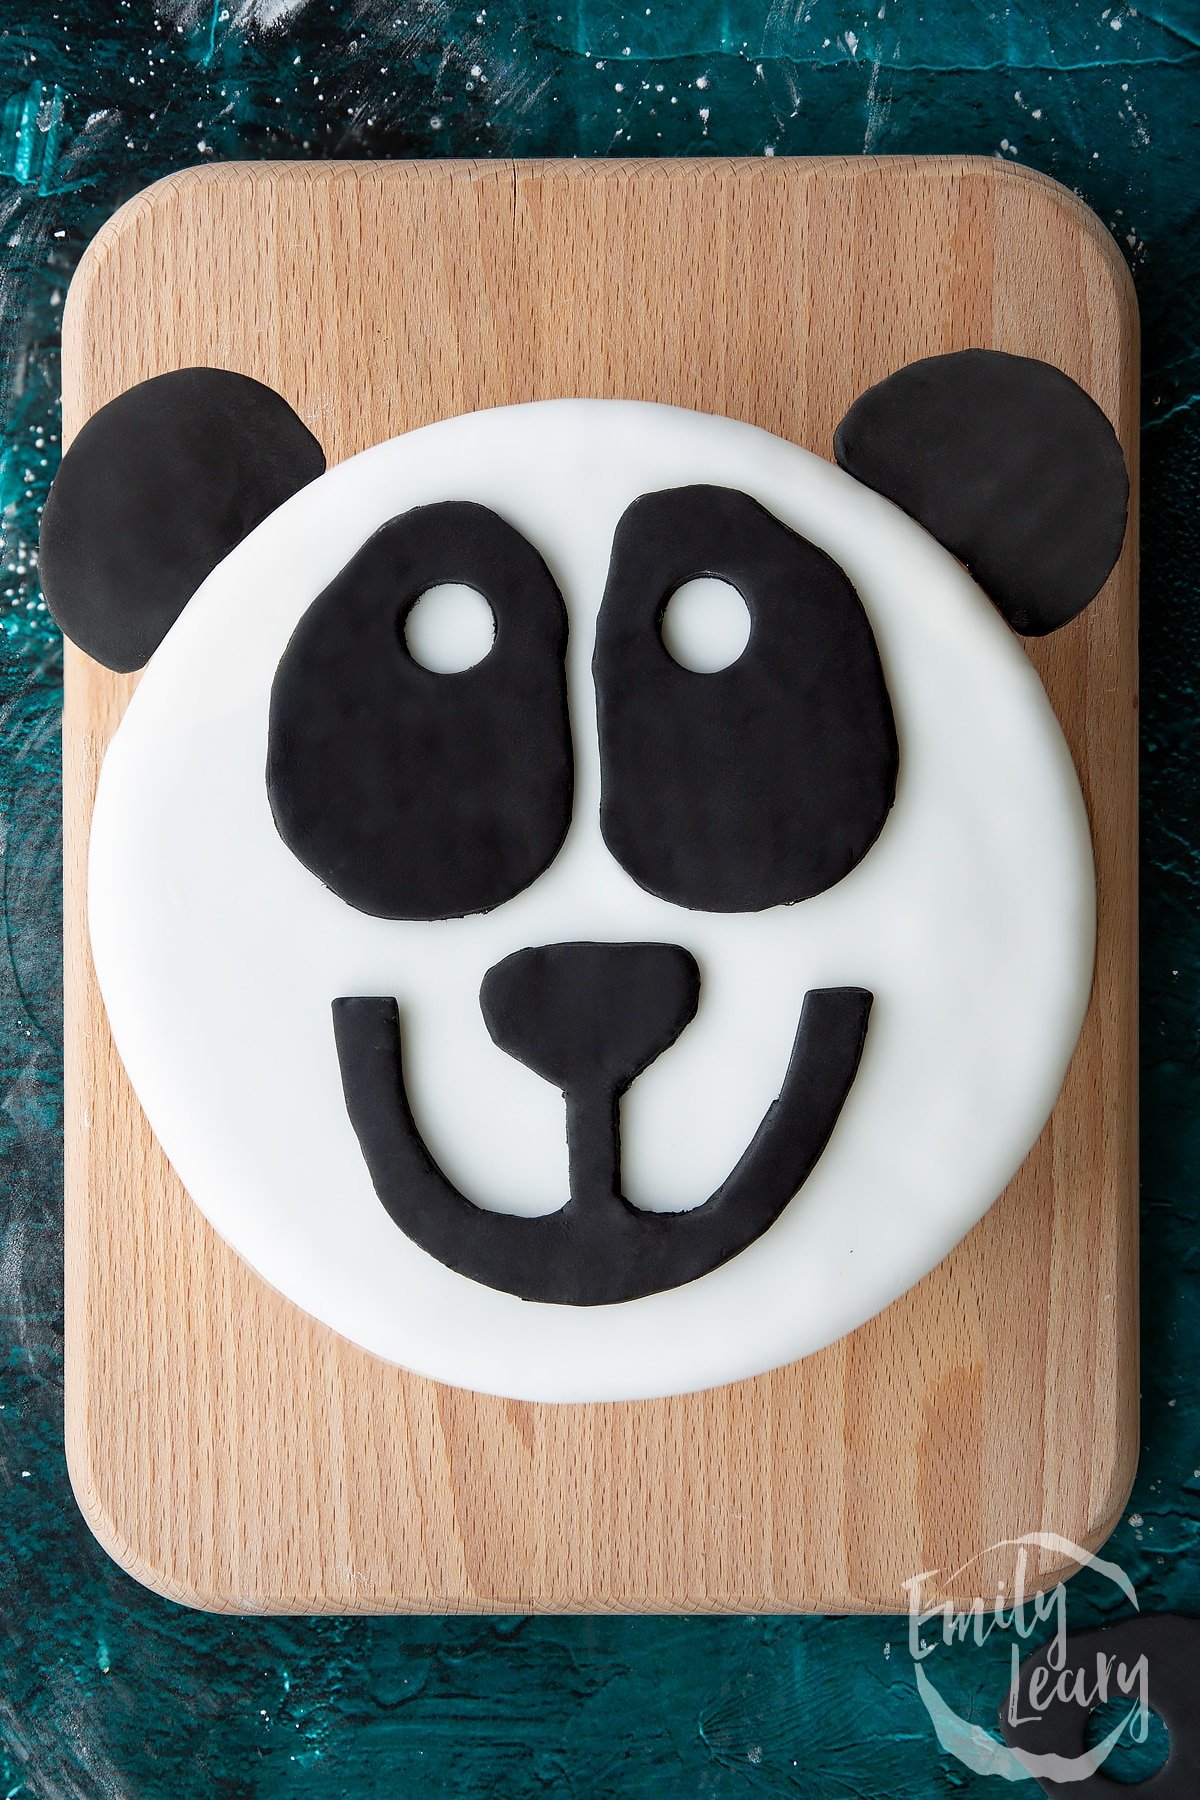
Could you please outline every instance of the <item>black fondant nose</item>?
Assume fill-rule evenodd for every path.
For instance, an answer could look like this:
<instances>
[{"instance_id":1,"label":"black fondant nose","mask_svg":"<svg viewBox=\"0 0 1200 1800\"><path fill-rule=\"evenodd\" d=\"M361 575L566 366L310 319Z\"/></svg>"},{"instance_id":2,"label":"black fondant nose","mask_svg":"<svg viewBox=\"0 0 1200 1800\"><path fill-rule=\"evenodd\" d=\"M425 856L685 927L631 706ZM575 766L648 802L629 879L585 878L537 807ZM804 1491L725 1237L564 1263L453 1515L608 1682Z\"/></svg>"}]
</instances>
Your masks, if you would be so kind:
<instances>
[{"instance_id":1,"label":"black fondant nose","mask_svg":"<svg viewBox=\"0 0 1200 1800\"><path fill-rule=\"evenodd\" d=\"M499 1047L568 1094L618 1094L679 1035L696 1013L701 978L694 957L681 947L666 944L571 942L520 950L493 966L483 979L480 1004L491 1038Z\"/></svg>"}]
</instances>

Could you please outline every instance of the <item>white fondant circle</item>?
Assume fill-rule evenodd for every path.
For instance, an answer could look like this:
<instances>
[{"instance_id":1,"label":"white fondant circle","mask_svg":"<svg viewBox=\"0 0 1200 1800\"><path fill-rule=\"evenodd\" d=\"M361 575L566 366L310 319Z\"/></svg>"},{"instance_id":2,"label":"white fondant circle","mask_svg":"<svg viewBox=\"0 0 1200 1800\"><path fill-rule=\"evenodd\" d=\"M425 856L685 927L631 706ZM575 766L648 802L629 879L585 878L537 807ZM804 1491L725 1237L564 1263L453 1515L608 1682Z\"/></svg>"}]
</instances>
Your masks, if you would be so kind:
<instances>
[{"instance_id":1,"label":"white fondant circle","mask_svg":"<svg viewBox=\"0 0 1200 1800\"><path fill-rule=\"evenodd\" d=\"M461 583L441 583L419 595L403 620L403 639L408 652L420 666L437 673L456 673L475 666L488 654L495 640L495 619L487 600L475 590Z\"/></svg>"},{"instance_id":2,"label":"white fondant circle","mask_svg":"<svg viewBox=\"0 0 1200 1800\"><path fill-rule=\"evenodd\" d=\"M287 1297L370 1351L447 1382L519 1398L564 1401L633 1398L687 1391L760 1373L825 1345L874 1314L935 1265L982 1215L1021 1163L1053 1107L1087 1005L1094 941L1094 890L1088 825L1071 758L1040 682L1017 641L961 567L914 523L831 464L746 424L632 402L559 401L462 416L394 440L333 469L266 520L208 579L153 657L104 760L91 840L90 917L95 963L118 1048L151 1124L191 1195L226 1240ZM746 917L691 912L648 896L613 862L602 842L591 649L615 522L639 493L697 481L741 488L838 560L858 589L876 634L896 715L902 763L896 805L875 847L848 879L815 900ZM280 654L303 611L375 528L412 506L450 499L481 501L522 530L550 565L569 607L568 680L576 758L574 822L560 857L522 896L484 916L427 925L357 915L304 870L274 832L264 785L268 696ZM638 1204L670 1210L701 1202L733 1167L780 1088L805 991L821 985L867 986L876 997L862 1064L825 1154L779 1222L748 1250L703 1280L618 1307L577 1309L530 1304L463 1279L420 1252L390 1221L375 1195L344 1107L329 1010L335 995L395 994L401 1006L413 1111L444 1170L475 1202L528 1213L550 1211L567 1196L564 1109L559 1093L493 1045L478 1009L481 977L498 958L524 946L580 938L677 942L697 956L703 983L696 1021L633 1085L622 1105L624 1191Z\"/></svg>"},{"instance_id":3,"label":"white fondant circle","mask_svg":"<svg viewBox=\"0 0 1200 1800\"><path fill-rule=\"evenodd\" d=\"M661 622L661 637L670 655L679 665L696 673L715 673L728 667L741 656L750 636L750 614L744 599L730 583L703 576L682 584L668 599Z\"/></svg>"}]
</instances>

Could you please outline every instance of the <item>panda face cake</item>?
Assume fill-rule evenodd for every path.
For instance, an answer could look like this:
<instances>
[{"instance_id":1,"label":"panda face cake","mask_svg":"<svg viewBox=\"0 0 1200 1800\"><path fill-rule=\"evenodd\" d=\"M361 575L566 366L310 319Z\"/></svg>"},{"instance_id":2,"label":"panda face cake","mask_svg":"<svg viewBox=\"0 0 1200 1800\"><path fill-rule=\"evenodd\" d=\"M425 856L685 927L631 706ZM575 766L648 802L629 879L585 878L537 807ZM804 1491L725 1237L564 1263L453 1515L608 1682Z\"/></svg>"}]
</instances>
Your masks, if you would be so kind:
<instances>
[{"instance_id":1,"label":"panda face cake","mask_svg":"<svg viewBox=\"0 0 1200 1800\"><path fill-rule=\"evenodd\" d=\"M189 1192L222 1236L287 1297L367 1349L431 1377L520 1399L611 1400L677 1393L757 1374L825 1345L881 1309L940 1260L1004 1189L1052 1110L1087 1006L1095 937L1089 828L1072 762L1049 702L1014 632L1055 629L1097 591L1121 545L1128 485L1112 429L1082 391L1046 365L974 351L913 366L863 396L838 432L839 467L748 425L648 404L563 399L455 418L390 441L320 475L321 451L281 399L239 375L191 370L143 384L94 417L67 454L43 524L46 594L69 635L116 668L150 659L102 767L89 856L93 956L117 1047L149 1120ZM962 565L988 571L987 597Z\"/></svg>"}]
</instances>

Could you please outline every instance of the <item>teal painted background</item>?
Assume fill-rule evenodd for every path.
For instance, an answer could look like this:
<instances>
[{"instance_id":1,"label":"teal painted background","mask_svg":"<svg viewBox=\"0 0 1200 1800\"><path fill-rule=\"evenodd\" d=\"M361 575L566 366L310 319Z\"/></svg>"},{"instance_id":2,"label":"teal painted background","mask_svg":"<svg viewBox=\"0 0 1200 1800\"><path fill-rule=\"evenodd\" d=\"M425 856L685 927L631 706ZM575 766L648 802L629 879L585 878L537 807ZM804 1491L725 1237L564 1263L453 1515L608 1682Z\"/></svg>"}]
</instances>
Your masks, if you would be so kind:
<instances>
[{"instance_id":1,"label":"teal painted background","mask_svg":"<svg viewBox=\"0 0 1200 1800\"><path fill-rule=\"evenodd\" d=\"M1144 1453L1135 1495L1111 1546L1147 1607L1200 1612L1200 1311L1196 1282L1200 1209L1200 867L1200 776L1196 759L1200 433L1200 11L1186 0L1126 4L903 0L699 0L622 8L597 0L463 4L398 0L6 0L0 19L0 775L3 806L0 990L0 1794L214 1800L441 1795L803 1796L867 1800L1008 1792L941 1753L916 1693L901 1620L223 1620L187 1613L143 1591L104 1558L73 1507L62 1452L59 642L38 595L37 515L58 456L58 330L65 287L85 243L119 202L164 172L205 159L408 155L983 152L1032 164L1080 191L1110 228L1136 275L1145 330L1143 663ZM989 1725L1008 1678L1006 1645L956 1649L937 1674L958 1707ZM1074 1624L1123 1610L1108 1584L1089 1575L1069 1589Z\"/></svg>"}]
</instances>

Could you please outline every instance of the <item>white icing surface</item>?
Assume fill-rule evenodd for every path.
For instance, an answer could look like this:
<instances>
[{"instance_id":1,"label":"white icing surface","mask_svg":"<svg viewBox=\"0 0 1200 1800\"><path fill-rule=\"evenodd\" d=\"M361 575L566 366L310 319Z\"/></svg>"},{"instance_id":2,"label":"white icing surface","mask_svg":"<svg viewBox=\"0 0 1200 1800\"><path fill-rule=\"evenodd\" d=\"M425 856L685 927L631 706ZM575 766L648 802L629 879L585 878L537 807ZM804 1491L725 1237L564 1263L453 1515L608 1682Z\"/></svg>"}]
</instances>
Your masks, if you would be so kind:
<instances>
[{"instance_id":1,"label":"white icing surface","mask_svg":"<svg viewBox=\"0 0 1200 1800\"><path fill-rule=\"evenodd\" d=\"M434 1378L512 1397L567 1401L667 1395L754 1375L827 1344L883 1307L943 1258L1005 1187L1051 1112L1090 992L1095 894L1088 825L1071 758L1042 687L1017 640L958 564L909 519L831 464L748 425L645 404L559 400L452 419L382 445L332 470L265 521L209 578L153 657L104 761L91 840L90 917L95 962L118 1048L152 1126L189 1191L218 1231L276 1288L358 1344ZM842 884L805 904L742 917L691 912L649 897L610 858L600 837L592 656L595 617L617 518L642 491L699 481L740 487L838 559L858 589L876 633L897 719L902 764L896 806L875 848ZM460 498L487 503L527 535L554 571L570 610L568 677L576 758L575 820L559 859L527 892L485 916L428 925L382 921L354 913L292 859L271 824L264 783L268 694L277 662L301 613L376 527L415 504ZM697 956L703 983L697 1019L632 1086L622 1106L625 1192L639 1204L674 1210L706 1198L738 1159L780 1088L805 990L834 983L869 987L876 997L862 1065L826 1152L781 1221L745 1252L699 1282L612 1309L532 1305L465 1280L423 1254L392 1224L375 1195L343 1104L329 1011L335 995L396 994L401 1005L413 1112L449 1177L478 1203L534 1214L555 1208L568 1192L563 1101L555 1089L492 1045L478 1008L481 977L497 959L523 946L581 938L678 942Z\"/></svg>"},{"instance_id":2,"label":"white icing surface","mask_svg":"<svg viewBox=\"0 0 1200 1800\"><path fill-rule=\"evenodd\" d=\"M462 671L479 663L491 648L495 637L495 620L490 605L478 591L464 584L447 582L435 585L418 596L405 618L403 633L406 647L414 661L433 672L449 673Z\"/></svg>"},{"instance_id":3,"label":"white icing surface","mask_svg":"<svg viewBox=\"0 0 1200 1800\"><path fill-rule=\"evenodd\" d=\"M670 596L661 623L661 637L671 657L683 667L698 673L714 673L732 665L745 648L749 638L751 616L743 598L729 582L703 576L684 583Z\"/></svg>"}]
</instances>

